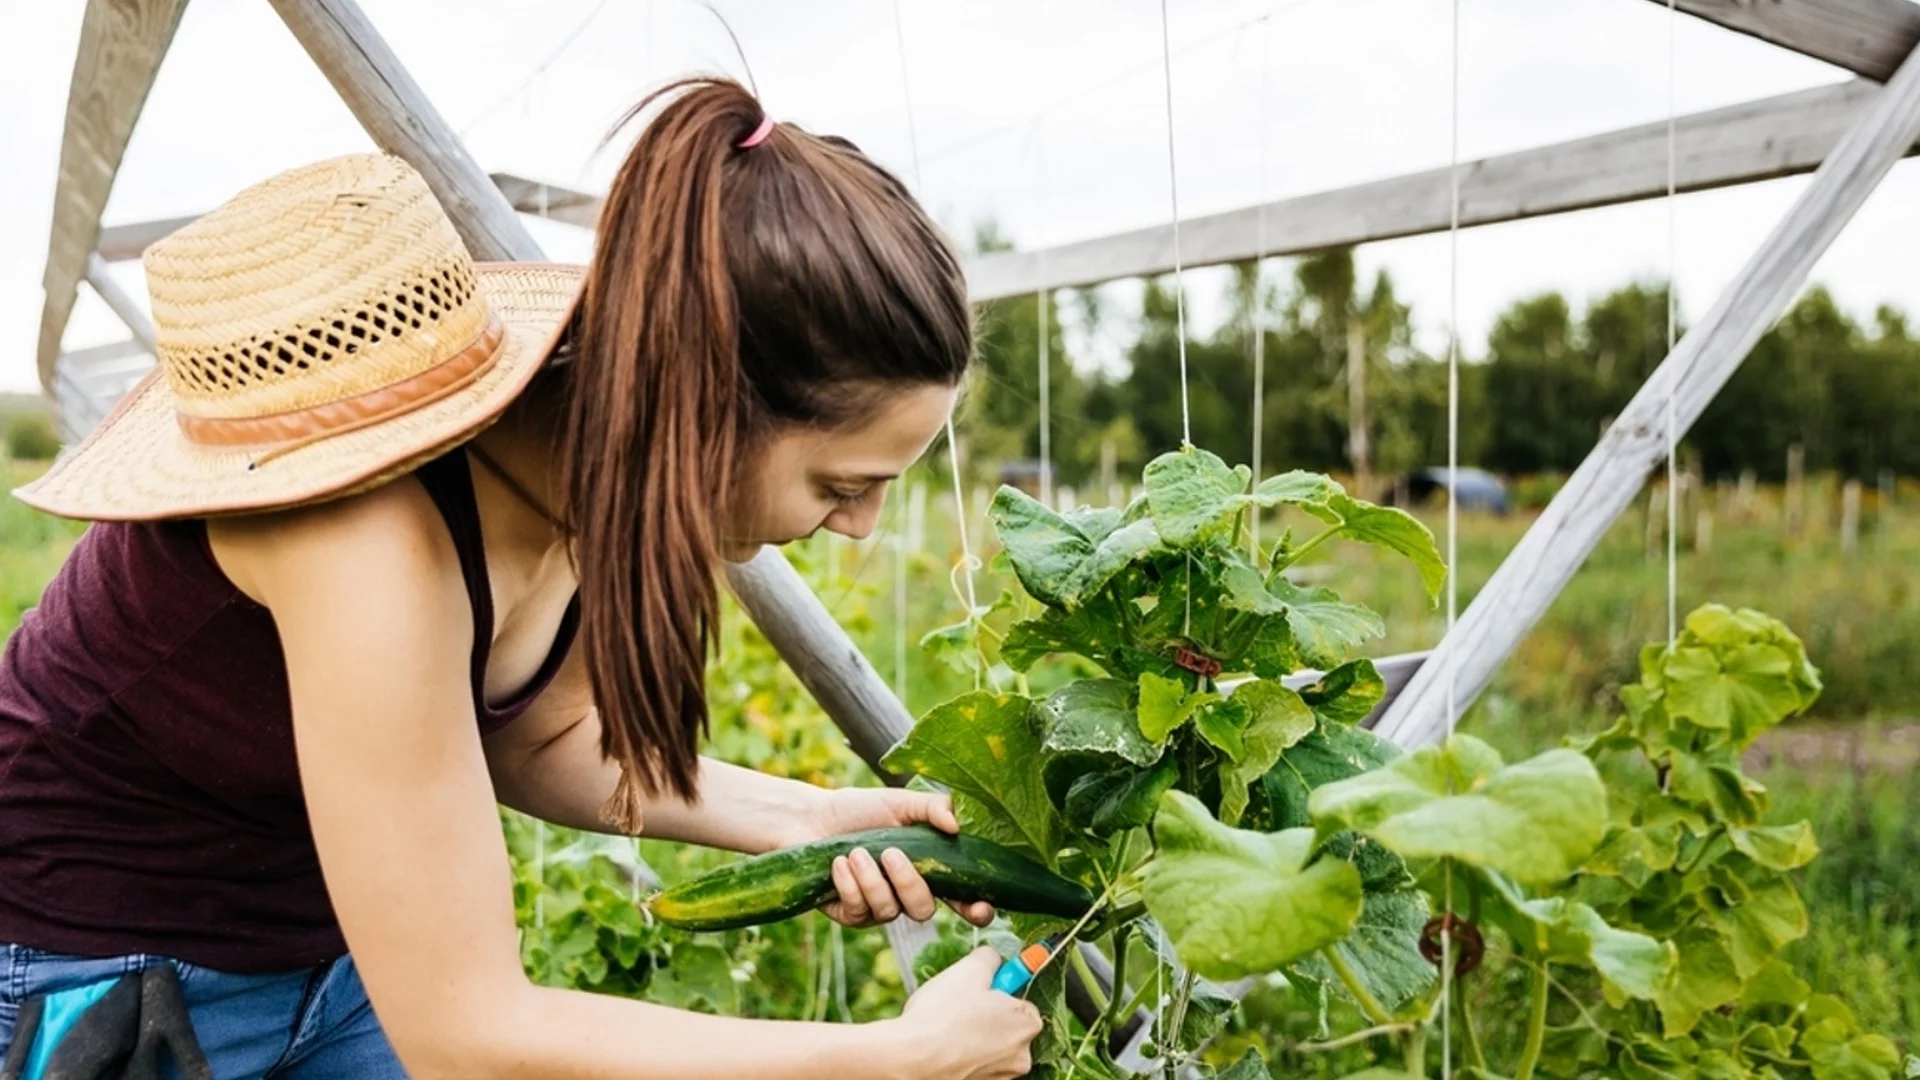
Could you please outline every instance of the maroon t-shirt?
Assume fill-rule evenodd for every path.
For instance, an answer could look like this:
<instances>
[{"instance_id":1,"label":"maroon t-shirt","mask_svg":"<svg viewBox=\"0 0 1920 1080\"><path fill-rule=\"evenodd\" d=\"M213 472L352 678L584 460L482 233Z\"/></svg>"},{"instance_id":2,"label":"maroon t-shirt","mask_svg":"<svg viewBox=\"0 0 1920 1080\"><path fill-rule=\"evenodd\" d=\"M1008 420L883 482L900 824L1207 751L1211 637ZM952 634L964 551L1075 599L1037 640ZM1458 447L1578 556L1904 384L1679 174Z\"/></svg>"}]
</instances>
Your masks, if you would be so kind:
<instances>
[{"instance_id":1,"label":"maroon t-shirt","mask_svg":"<svg viewBox=\"0 0 1920 1080\"><path fill-rule=\"evenodd\" d=\"M147 952L238 973L278 971L322 963L346 951L320 872L298 776L285 662L271 613L241 593L213 562L201 521L93 525L7 643L0 665L0 942L97 957ZM467 457L457 450L416 472L449 528L470 600L475 628L470 681L480 732L493 732L518 716L552 679L578 627L577 597L540 672L513 701L491 708L483 691L494 615Z\"/></svg>"}]
</instances>

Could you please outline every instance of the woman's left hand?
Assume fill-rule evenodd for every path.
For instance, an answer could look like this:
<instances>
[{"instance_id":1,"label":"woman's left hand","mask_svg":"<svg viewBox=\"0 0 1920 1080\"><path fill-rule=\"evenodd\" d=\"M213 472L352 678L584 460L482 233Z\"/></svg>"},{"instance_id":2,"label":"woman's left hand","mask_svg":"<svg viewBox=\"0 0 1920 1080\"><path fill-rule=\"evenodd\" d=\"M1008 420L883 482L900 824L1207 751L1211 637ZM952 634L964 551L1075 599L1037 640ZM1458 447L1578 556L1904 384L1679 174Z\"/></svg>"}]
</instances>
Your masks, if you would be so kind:
<instances>
[{"instance_id":1,"label":"woman's left hand","mask_svg":"<svg viewBox=\"0 0 1920 1080\"><path fill-rule=\"evenodd\" d=\"M937 902L924 878L900 849L890 848L878 852L859 849L835 860L831 871L839 895L820 909L830 918L848 927L861 928L886 923L903 914L923 923L934 915ZM950 834L958 834L959 826L949 795L884 788L849 788L829 791L804 826L806 840L816 840L864 830L925 823ZM992 905L983 902L967 903L948 901L948 905L971 923L986 927L994 917Z\"/></svg>"}]
</instances>

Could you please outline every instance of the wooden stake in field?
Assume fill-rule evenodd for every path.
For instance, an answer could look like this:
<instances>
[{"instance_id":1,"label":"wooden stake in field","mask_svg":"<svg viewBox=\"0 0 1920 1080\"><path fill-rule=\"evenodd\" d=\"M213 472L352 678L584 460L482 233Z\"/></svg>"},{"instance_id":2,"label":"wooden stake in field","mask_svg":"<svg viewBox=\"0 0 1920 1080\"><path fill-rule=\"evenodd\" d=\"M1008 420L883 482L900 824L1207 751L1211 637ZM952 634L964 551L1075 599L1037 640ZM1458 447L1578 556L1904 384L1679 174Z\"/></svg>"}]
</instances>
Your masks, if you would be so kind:
<instances>
[{"instance_id":1,"label":"wooden stake in field","mask_svg":"<svg viewBox=\"0 0 1920 1080\"><path fill-rule=\"evenodd\" d=\"M1840 545L1843 555L1852 555L1857 551L1859 538L1859 522L1862 486L1857 479L1848 479L1843 486L1840 534Z\"/></svg>"},{"instance_id":2,"label":"wooden stake in field","mask_svg":"<svg viewBox=\"0 0 1920 1080\"><path fill-rule=\"evenodd\" d=\"M1805 485L1804 468L1805 454L1803 445L1796 443L1788 448L1786 466L1786 483L1783 526L1786 539L1791 542L1799 539L1805 518Z\"/></svg>"}]
</instances>

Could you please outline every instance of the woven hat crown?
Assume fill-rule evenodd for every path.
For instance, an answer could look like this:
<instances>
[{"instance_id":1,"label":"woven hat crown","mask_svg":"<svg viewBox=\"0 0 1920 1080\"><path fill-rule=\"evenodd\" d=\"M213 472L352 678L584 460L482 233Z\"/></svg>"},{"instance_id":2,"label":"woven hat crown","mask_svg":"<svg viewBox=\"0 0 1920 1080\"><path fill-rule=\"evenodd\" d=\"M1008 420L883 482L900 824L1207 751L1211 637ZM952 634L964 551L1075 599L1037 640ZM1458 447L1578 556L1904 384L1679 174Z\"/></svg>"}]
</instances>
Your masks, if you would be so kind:
<instances>
[{"instance_id":1,"label":"woven hat crown","mask_svg":"<svg viewBox=\"0 0 1920 1080\"><path fill-rule=\"evenodd\" d=\"M144 260L156 328L157 352L183 426L233 424L361 403L387 389L424 379L481 343L491 321L470 257L421 175L397 157L361 153L289 171L248 189L147 250Z\"/></svg>"}]
</instances>

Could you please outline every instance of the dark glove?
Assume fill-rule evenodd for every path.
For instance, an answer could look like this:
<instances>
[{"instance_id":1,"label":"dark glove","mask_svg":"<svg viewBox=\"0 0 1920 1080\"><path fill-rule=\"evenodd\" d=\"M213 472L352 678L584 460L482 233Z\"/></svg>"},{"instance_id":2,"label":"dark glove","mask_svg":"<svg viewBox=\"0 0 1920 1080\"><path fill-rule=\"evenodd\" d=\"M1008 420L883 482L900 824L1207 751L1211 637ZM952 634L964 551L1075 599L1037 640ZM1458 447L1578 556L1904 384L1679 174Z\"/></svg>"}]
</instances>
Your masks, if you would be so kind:
<instances>
[{"instance_id":1,"label":"dark glove","mask_svg":"<svg viewBox=\"0 0 1920 1080\"><path fill-rule=\"evenodd\" d=\"M100 984L30 999L21 1006L12 1045L0 1067L0 1080L161 1080L162 1051L168 1052L185 1080L215 1080L194 1033L174 968L166 963L121 977L62 1031L48 1034L58 1040L43 1068L29 1074L26 1067L51 999L87 995Z\"/></svg>"}]
</instances>

